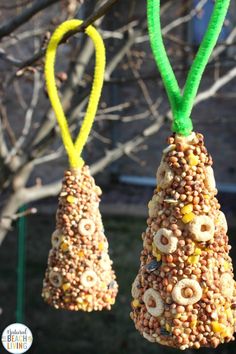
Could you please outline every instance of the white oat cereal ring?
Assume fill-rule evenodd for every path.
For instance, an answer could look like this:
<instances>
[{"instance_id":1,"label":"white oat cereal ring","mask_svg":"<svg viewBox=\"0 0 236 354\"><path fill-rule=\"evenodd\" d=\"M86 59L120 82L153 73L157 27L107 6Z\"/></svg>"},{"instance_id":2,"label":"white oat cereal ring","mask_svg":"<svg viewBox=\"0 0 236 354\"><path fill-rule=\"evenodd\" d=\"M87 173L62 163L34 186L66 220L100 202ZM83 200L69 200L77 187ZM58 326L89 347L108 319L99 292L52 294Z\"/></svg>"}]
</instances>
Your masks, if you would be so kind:
<instances>
[{"instance_id":1,"label":"white oat cereal ring","mask_svg":"<svg viewBox=\"0 0 236 354\"><path fill-rule=\"evenodd\" d=\"M215 229L213 220L208 216L204 215L198 215L200 216L195 216L194 220L188 224L189 230L196 241L203 242L211 240L214 236L214 231Z\"/></svg>"},{"instance_id":2,"label":"white oat cereal ring","mask_svg":"<svg viewBox=\"0 0 236 354\"><path fill-rule=\"evenodd\" d=\"M81 275L80 279L81 285L85 287L85 288L89 288L95 286L96 283L98 278L96 273L92 270L87 270Z\"/></svg>"},{"instance_id":3,"label":"white oat cereal ring","mask_svg":"<svg viewBox=\"0 0 236 354\"><path fill-rule=\"evenodd\" d=\"M174 174L172 170L170 169L169 165L165 162L161 162L161 163L157 171L157 172L156 176L158 185L162 188L165 188L169 186L173 180L174 178Z\"/></svg>"},{"instance_id":4,"label":"white oat cereal ring","mask_svg":"<svg viewBox=\"0 0 236 354\"><path fill-rule=\"evenodd\" d=\"M151 288L147 290L146 290L143 296L143 300L147 309L147 310L150 314L151 315L155 317L161 316L164 310L164 303L162 299L160 294L155 290Z\"/></svg>"},{"instance_id":5,"label":"white oat cereal ring","mask_svg":"<svg viewBox=\"0 0 236 354\"><path fill-rule=\"evenodd\" d=\"M176 251L177 247L178 241L177 237L175 237L172 231L164 228L162 228L158 230L158 232L154 235L154 239L153 240L156 247L162 252L166 254L172 253Z\"/></svg>"},{"instance_id":6,"label":"white oat cereal ring","mask_svg":"<svg viewBox=\"0 0 236 354\"><path fill-rule=\"evenodd\" d=\"M211 166L207 166L205 169L205 178L204 183L207 189L212 192L213 191L215 190L216 186L215 178L214 176L214 172Z\"/></svg>"},{"instance_id":7,"label":"white oat cereal ring","mask_svg":"<svg viewBox=\"0 0 236 354\"><path fill-rule=\"evenodd\" d=\"M138 275L137 275L132 285L131 292L131 294L134 299L138 299L140 295L141 292L139 286L140 286L139 277Z\"/></svg>"},{"instance_id":8,"label":"white oat cereal ring","mask_svg":"<svg viewBox=\"0 0 236 354\"><path fill-rule=\"evenodd\" d=\"M59 247L62 241L63 236L61 231L57 229L57 230L54 231L51 237L51 241L52 247L57 248Z\"/></svg>"},{"instance_id":9,"label":"white oat cereal ring","mask_svg":"<svg viewBox=\"0 0 236 354\"><path fill-rule=\"evenodd\" d=\"M230 273L226 272L228 273L223 273L220 278L220 288L222 295L229 297L232 297L234 292L234 284L235 286L234 280Z\"/></svg>"},{"instance_id":10,"label":"white oat cereal ring","mask_svg":"<svg viewBox=\"0 0 236 354\"><path fill-rule=\"evenodd\" d=\"M49 274L49 281L54 287L59 288L62 284L62 275L59 273L55 271L51 270Z\"/></svg>"},{"instance_id":11,"label":"white oat cereal ring","mask_svg":"<svg viewBox=\"0 0 236 354\"><path fill-rule=\"evenodd\" d=\"M227 221L225 215L222 211L219 211L216 219L216 224L223 229L226 234L228 230L228 226Z\"/></svg>"},{"instance_id":12,"label":"white oat cereal ring","mask_svg":"<svg viewBox=\"0 0 236 354\"><path fill-rule=\"evenodd\" d=\"M172 297L175 302L181 305L191 305L196 303L201 299L202 295L202 291L201 287L197 281L193 279L182 279L175 285L172 291Z\"/></svg>"},{"instance_id":13,"label":"white oat cereal ring","mask_svg":"<svg viewBox=\"0 0 236 354\"><path fill-rule=\"evenodd\" d=\"M78 230L80 234L84 236L88 236L94 233L95 229L95 223L90 219L81 219L78 226Z\"/></svg>"}]
</instances>

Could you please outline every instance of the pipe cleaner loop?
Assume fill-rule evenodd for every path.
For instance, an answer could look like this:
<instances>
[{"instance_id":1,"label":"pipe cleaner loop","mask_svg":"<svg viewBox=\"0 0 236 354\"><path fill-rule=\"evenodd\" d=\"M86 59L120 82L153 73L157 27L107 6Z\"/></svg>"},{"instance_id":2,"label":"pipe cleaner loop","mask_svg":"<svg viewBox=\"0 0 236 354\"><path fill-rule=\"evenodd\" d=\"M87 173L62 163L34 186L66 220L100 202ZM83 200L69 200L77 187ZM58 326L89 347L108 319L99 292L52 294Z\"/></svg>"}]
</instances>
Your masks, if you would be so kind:
<instances>
[{"instance_id":1,"label":"pipe cleaner loop","mask_svg":"<svg viewBox=\"0 0 236 354\"><path fill-rule=\"evenodd\" d=\"M103 41L100 35L94 27L90 25L85 29L85 33L90 36L94 43L96 55L96 63L94 73L94 79L86 113L78 136L75 141L75 143L73 143L66 118L59 98L55 79L54 68L57 48L66 33L76 29L84 22L80 20L70 20L61 24L54 32L49 42L46 53L45 70L46 85L47 87L49 97L59 125L60 127L63 143L68 154L71 167L76 168L81 168L84 164L81 154L84 146L87 140L93 124L102 90L105 67L105 49Z\"/></svg>"},{"instance_id":2,"label":"pipe cleaner loop","mask_svg":"<svg viewBox=\"0 0 236 354\"><path fill-rule=\"evenodd\" d=\"M195 98L200 84L203 73L222 29L227 12L230 4L230 0L216 0L213 12L206 32L191 68L188 74L183 94L180 89L165 49L161 32L160 13L160 0L147 0L147 11L148 25L151 47L158 67L164 83L171 106L173 114L173 119L172 130L177 133L186 136L190 134L193 128L190 116L194 103Z\"/></svg>"}]
</instances>

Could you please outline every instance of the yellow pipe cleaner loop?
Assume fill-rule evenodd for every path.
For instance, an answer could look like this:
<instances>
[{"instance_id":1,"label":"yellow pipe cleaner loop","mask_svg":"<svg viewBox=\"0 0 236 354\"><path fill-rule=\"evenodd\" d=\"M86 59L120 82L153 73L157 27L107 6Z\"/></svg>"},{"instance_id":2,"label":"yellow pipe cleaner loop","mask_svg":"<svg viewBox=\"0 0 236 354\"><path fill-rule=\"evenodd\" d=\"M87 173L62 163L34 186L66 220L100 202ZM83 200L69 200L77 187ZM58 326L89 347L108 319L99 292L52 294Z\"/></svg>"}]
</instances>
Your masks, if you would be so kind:
<instances>
[{"instance_id":1,"label":"yellow pipe cleaner loop","mask_svg":"<svg viewBox=\"0 0 236 354\"><path fill-rule=\"evenodd\" d=\"M86 28L85 32L94 41L96 56L96 63L94 73L94 79L86 113L78 136L73 144L66 117L63 110L58 94L55 78L54 69L57 47L67 32L77 29L84 21L73 19L75 20L70 20L63 23L55 30L49 42L46 53L45 70L45 78L49 97L59 125L60 127L63 143L68 154L71 167L76 168L81 168L84 164L81 154L84 146L87 140L93 124L102 90L105 68L105 64L106 60L104 43L100 35L94 27L90 25Z\"/></svg>"}]
</instances>

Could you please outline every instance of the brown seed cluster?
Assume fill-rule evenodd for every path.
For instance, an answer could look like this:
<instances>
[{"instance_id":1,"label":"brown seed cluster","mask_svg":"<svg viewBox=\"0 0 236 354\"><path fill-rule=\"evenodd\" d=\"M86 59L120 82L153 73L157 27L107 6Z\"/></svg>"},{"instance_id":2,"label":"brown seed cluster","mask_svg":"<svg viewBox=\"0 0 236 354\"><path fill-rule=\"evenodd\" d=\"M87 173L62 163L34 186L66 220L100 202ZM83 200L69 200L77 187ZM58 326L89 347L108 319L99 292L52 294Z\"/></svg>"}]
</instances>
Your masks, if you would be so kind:
<instances>
[{"instance_id":1,"label":"brown seed cluster","mask_svg":"<svg viewBox=\"0 0 236 354\"><path fill-rule=\"evenodd\" d=\"M132 286L132 309L131 316L138 331L148 340L184 350L188 348L216 347L220 344L234 339L233 334L236 328L236 288L233 276L232 260L229 255L230 248L227 235L227 223L224 215L220 210L220 205L215 197L217 193L212 165L212 159L207 152L202 135L193 133L188 137L183 137L176 134L168 139L168 146L163 152L163 158L157 172L158 185L148 206L149 212L146 231L142 234L143 246L140 259L141 263L139 272Z\"/></svg>"},{"instance_id":2,"label":"brown seed cluster","mask_svg":"<svg viewBox=\"0 0 236 354\"><path fill-rule=\"evenodd\" d=\"M109 257L108 252L108 243L104 233L103 225L99 209L101 190L95 183L93 178L90 174L88 166L84 166L81 170L69 170L65 172L59 199L59 205L56 218L56 230L52 235L52 248L49 253L48 264L43 285L42 295L45 301L56 308L60 308L70 310L78 310L89 311L107 309L111 310L111 305L114 304L118 288L114 271L112 269L112 262Z\"/></svg>"}]
</instances>

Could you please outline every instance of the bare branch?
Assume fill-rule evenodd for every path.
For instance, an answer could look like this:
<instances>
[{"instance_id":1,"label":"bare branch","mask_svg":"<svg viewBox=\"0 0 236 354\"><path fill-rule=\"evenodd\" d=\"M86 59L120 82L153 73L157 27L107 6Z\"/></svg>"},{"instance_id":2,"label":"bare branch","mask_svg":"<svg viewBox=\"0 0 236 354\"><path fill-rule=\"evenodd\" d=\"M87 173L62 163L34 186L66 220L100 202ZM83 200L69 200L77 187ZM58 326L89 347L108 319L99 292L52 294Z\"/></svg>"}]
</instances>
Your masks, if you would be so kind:
<instances>
[{"instance_id":1,"label":"bare branch","mask_svg":"<svg viewBox=\"0 0 236 354\"><path fill-rule=\"evenodd\" d=\"M11 55L7 54L4 49L0 48L0 59L6 61L6 62L11 64L15 66L20 66L21 62L20 60L16 58Z\"/></svg>"},{"instance_id":2,"label":"bare branch","mask_svg":"<svg viewBox=\"0 0 236 354\"><path fill-rule=\"evenodd\" d=\"M236 35L236 28L234 28L229 35L224 43L221 44L215 48L210 59L211 61L221 54L223 52L232 44L234 44L234 42Z\"/></svg>"},{"instance_id":3,"label":"bare branch","mask_svg":"<svg viewBox=\"0 0 236 354\"><path fill-rule=\"evenodd\" d=\"M60 44L64 43L72 36L77 33L82 32L90 25L92 24L100 18L104 16L111 8L114 4L118 2L120 0L109 0L97 10L90 16L86 19L84 20L82 25L78 26L79 27L75 30L69 32L65 35ZM41 48L38 52L34 53L35 54L31 57L18 63L17 62L16 60L12 60L12 64L13 64L21 69L27 66L33 65L36 62L44 56L45 54L46 49L45 48ZM41 1L54 3L60 1L58 0L41 0ZM4 36L2 35L1 37L1 26L0 28L0 38ZM48 6L52 4L47 5Z\"/></svg>"},{"instance_id":4,"label":"bare branch","mask_svg":"<svg viewBox=\"0 0 236 354\"><path fill-rule=\"evenodd\" d=\"M231 81L236 77L236 68L234 68L228 72L220 78L208 89L203 92L199 93L195 101L195 105L215 95L216 92L220 90L220 89Z\"/></svg>"},{"instance_id":5,"label":"bare branch","mask_svg":"<svg viewBox=\"0 0 236 354\"><path fill-rule=\"evenodd\" d=\"M39 1L35 1L31 7L27 8L20 14L19 15L12 18L7 22L2 24L0 27L0 38L2 38L8 35L12 32L14 31L23 24L27 22L29 20L36 14L46 8L57 2L59 2L59 0L41 0Z\"/></svg>"},{"instance_id":6,"label":"bare branch","mask_svg":"<svg viewBox=\"0 0 236 354\"><path fill-rule=\"evenodd\" d=\"M144 81L140 78L140 74L139 71L132 66L130 55L128 55L129 61L129 66L134 76L137 80L138 84L140 88L144 98L146 102L150 112L154 118L158 118L159 116L159 114L157 110L154 105L148 89L147 86Z\"/></svg>"},{"instance_id":7,"label":"bare branch","mask_svg":"<svg viewBox=\"0 0 236 354\"><path fill-rule=\"evenodd\" d=\"M73 35L79 32L83 32L88 26L92 24L97 20L104 16L104 15L110 11L110 9L120 0L108 0L82 23L82 25L78 26L78 28L74 30L69 32L66 34L61 42L63 43L64 42Z\"/></svg>"},{"instance_id":8,"label":"bare branch","mask_svg":"<svg viewBox=\"0 0 236 354\"><path fill-rule=\"evenodd\" d=\"M19 33L13 36L13 34L11 35L13 38L8 39L3 42L1 46L5 49L15 45L24 40L30 38L34 37L38 37L45 33L45 28L36 28L38 29L29 30Z\"/></svg>"},{"instance_id":9,"label":"bare branch","mask_svg":"<svg viewBox=\"0 0 236 354\"><path fill-rule=\"evenodd\" d=\"M7 156L8 152L7 145L6 146L6 141L5 141L3 132L1 118L0 121L0 155L3 159Z\"/></svg>"},{"instance_id":10,"label":"bare branch","mask_svg":"<svg viewBox=\"0 0 236 354\"><path fill-rule=\"evenodd\" d=\"M128 52L133 44L135 43L136 37L140 35L141 33L141 31L134 31L134 32L129 38L124 45L113 58L109 63L106 68L105 76L105 80L108 81L109 81L113 72L117 66Z\"/></svg>"},{"instance_id":11,"label":"bare branch","mask_svg":"<svg viewBox=\"0 0 236 354\"><path fill-rule=\"evenodd\" d=\"M3 214L2 219L11 219L12 221L15 220L19 219L21 217L30 215L35 214L37 213L37 209L35 208L30 208L26 210L25 211L16 213L17 214L9 215L4 215Z\"/></svg>"},{"instance_id":12,"label":"bare branch","mask_svg":"<svg viewBox=\"0 0 236 354\"><path fill-rule=\"evenodd\" d=\"M38 71L35 71L34 76L34 84L31 102L26 112L25 119L24 127L23 128L20 136L9 153L7 157L6 161L7 165L15 154L16 155L23 145L28 134L30 130L33 114L36 106L38 102L40 89L41 87L40 75Z\"/></svg>"},{"instance_id":13,"label":"bare branch","mask_svg":"<svg viewBox=\"0 0 236 354\"><path fill-rule=\"evenodd\" d=\"M18 2L17 0L17 3L13 5L1 5L0 8L2 10L10 10L25 6L27 6L30 2L32 0L24 0L26 1Z\"/></svg>"},{"instance_id":14,"label":"bare branch","mask_svg":"<svg viewBox=\"0 0 236 354\"><path fill-rule=\"evenodd\" d=\"M0 112L2 120L2 128L5 129L6 129L7 133L12 144L15 144L16 139L15 134L9 122L6 107L2 104L0 104Z\"/></svg>"},{"instance_id":15,"label":"bare branch","mask_svg":"<svg viewBox=\"0 0 236 354\"><path fill-rule=\"evenodd\" d=\"M34 166L35 166L48 162L53 161L63 156L64 152L64 147L61 146L55 151L47 155L42 156L34 159L32 162Z\"/></svg>"},{"instance_id":16,"label":"bare branch","mask_svg":"<svg viewBox=\"0 0 236 354\"><path fill-rule=\"evenodd\" d=\"M201 11L202 9L207 2L209 0L202 0L198 2L197 6L196 6L185 16L180 17L176 19L164 27L162 30L163 35L167 34L169 32L175 28L183 24L184 23L189 22L195 15L199 13L200 9Z\"/></svg>"}]
</instances>

